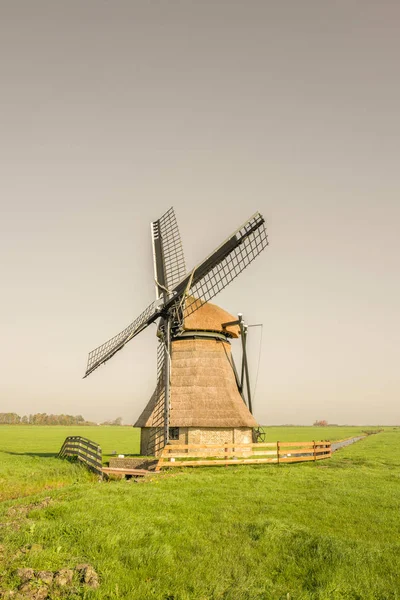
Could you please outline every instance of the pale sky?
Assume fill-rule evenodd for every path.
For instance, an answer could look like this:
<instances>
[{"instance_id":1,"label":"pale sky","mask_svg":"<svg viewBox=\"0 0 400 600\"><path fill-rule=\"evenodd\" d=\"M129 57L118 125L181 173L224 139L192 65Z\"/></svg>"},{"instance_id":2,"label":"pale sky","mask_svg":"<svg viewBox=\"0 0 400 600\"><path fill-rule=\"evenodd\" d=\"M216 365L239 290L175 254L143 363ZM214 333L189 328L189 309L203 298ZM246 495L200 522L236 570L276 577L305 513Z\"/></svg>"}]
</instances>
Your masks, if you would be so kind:
<instances>
[{"instance_id":1,"label":"pale sky","mask_svg":"<svg viewBox=\"0 0 400 600\"><path fill-rule=\"evenodd\" d=\"M1 178L0 411L82 414L95 421L121 416L129 424L140 414L155 385L156 344L155 327L149 328L106 364L83 381L88 352L128 325L154 298L149 223L173 205L180 225L187 265L190 269L258 209L267 218L270 247L214 301L234 314L242 312L248 323L264 323L258 382L254 401L255 417L263 424L310 424L316 419L353 424L400 424L399 394L400 292L399 107L400 3L396 0L289 0L285 1L185 0L0 0L0 152ZM254 388L260 342L259 330L254 329L249 340Z\"/></svg>"}]
</instances>

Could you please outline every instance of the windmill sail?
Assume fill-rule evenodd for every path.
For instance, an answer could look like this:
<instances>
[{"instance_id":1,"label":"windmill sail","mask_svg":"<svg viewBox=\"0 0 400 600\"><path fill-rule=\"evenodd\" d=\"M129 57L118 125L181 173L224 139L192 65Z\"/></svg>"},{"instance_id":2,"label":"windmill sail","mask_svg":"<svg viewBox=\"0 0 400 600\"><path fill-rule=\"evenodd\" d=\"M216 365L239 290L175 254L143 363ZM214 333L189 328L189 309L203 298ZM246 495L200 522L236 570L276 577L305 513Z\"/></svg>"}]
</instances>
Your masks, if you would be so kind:
<instances>
[{"instance_id":1,"label":"windmill sail","mask_svg":"<svg viewBox=\"0 0 400 600\"><path fill-rule=\"evenodd\" d=\"M161 218L151 224L155 278L157 298L164 296L169 293L186 274L186 269L183 249L174 209L171 207Z\"/></svg>"},{"instance_id":2,"label":"windmill sail","mask_svg":"<svg viewBox=\"0 0 400 600\"><path fill-rule=\"evenodd\" d=\"M158 307L158 303L156 301L151 304L128 326L125 329L115 336L89 353L86 372L84 377L88 376L91 373L99 366L107 361L130 340L158 318L160 314Z\"/></svg>"},{"instance_id":3,"label":"windmill sail","mask_svg":"<svg viewBox=\"0 0 400 600\"><path fill-rule=\"evenodd\" d=\"M157 351L157 381L156 388L148 404L137 420L145 423L148 428L149 426L147 439L144 441L143 446L146 450L146 455L156 455L161 451L165 444L165 424L166 419L165 402L165 397L166 391L165 387L166 367L166 361L165 342L163 339L159 339Z\"/></svg>"},{"instance_id":4,"label":"windmill sail","mask_svg":"<svg viewBox=\"0 0 400 600\"><path fill-rule=\"evenodd\" d=\"M174 212L172 208L152 224L153 236L153 247L155 254L156 278L158 274L162 280L157 283L158 297L164 295L164 302L161 306L159 299L148 306L139 317L121 332L89 353L85 378L99 366L107 361L129 341L159 317L168 318L174 313L183 312L186 317L212 298L223 289L249 265L268 244L264 218L257 212L190 273L182 279L182 274L185 270L184 255ZM178 277L180 282L175 284Z\"/></svg>"},{"instance_id":5,"label":"windmill sail","mask_svg":"<svg viewBox=\"0 0 400 600\"><path fill-rule=\"evenodd\" d=\"M249 265L268 245L268 241L264 218L257 212L234 233L218 248L181 281L175 289L170 300L166 303L165 308L185 302L185 308L184 312L186 317L202 306L206 302L212 299L217 293L221 291Z\"/></svg>"}]
</instances>

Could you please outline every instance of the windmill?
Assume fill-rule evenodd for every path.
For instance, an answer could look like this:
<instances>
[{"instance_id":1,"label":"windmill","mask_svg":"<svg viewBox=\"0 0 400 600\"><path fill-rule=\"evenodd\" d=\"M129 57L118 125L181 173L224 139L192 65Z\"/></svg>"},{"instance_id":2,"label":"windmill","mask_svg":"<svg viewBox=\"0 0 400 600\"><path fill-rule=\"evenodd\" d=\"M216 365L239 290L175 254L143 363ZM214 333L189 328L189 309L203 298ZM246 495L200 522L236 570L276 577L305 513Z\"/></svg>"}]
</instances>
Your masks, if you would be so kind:
<instances>
[{"instance_id":1,"label":"windmill","mask_svg":"<svg viewBox=\"0 0 400 600\"><path fill-rule=\"evenodd\" d=\"M250 442L256 423L252 411L246 352L247 329L240 314L238 320L209 301L243 271L268 245L264 218L260 213L255 214L191 271L186 271L183 249L174 210L170 208L162 217L151 223L151 235L153 252L156 299L134 321L118 334L89 353L85 377L123 348L128 342L151 324L158 322L157 335L159 341L157 351L157 383L155 391L135 425L141 428L141 454L157 455L167 443L178 441L182 443L216 443L220 441ZM230 340L241 335L243 349L241 373L237 372L230 350ZM247 394L243 387L246 379Z\"/></svg>"}]
</instances>

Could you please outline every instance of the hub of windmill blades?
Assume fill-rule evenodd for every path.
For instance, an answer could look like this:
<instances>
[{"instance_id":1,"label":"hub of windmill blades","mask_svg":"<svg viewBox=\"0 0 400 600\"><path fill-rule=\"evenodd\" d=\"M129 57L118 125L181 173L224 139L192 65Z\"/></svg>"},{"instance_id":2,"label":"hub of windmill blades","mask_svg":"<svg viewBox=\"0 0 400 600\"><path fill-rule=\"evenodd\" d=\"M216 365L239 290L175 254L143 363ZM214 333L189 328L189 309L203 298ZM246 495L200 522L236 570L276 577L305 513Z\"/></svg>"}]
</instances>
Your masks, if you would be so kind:
<instances>
[{"instance_id":1,"label":"hub of windmill blades","mask_svg":"<svg viewBox=\"0 0 400 600\"><path fill-rule=\"evenodd\" d=\"M158 422L153 424L156 429L163 431L160 447L168 442L169 432L171 340L175 339L183 332L186 319L194 313L226 287L267 247L268 243L264 217L260 213L256 213L234 232L217 248L207 257L190 271L186 270L182 244L174 211L171 207L163 216L151 224L151 230L156 298L132 323L119 333L89 353L85 377L111 358L131 340L151 324L158 322L157 333L159 339L157 384L159 399L154 400L160 404L160 417Z\"/></svg>"}]
</instances>

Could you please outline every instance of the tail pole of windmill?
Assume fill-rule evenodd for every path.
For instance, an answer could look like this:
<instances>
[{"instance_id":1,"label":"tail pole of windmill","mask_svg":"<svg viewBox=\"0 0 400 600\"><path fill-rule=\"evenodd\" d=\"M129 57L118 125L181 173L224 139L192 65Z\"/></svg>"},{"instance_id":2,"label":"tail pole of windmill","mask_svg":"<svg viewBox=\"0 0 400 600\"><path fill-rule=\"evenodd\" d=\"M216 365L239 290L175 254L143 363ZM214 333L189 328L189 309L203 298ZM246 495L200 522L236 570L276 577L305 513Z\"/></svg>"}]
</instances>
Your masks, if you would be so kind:
<instances>
[{"instance_id":1,"label":"tail pole of windmill","mask_svg":"<svg viewBox=\"0 0 400 600\"><path fill-rule=\"evenodd\" d=\"M251 443L260 433L253 413L246 346L248 328L241 314L236 318L209 301L232 282L268 245L264 217L257 212L190 272L186 268L182 244L174 211L171 207L161 218L151 224L151 231L156 299L129 325L117 335L89 353L85 377L106 362L149 325L157 321L157 380L155 390L134 426L141 427L141 454L158 456L167 443L198 444L223 443ZM242 357L240 371L236 368L231 351L231 340L240 337L242 344Z\"/></svg>"}]
</instances>

